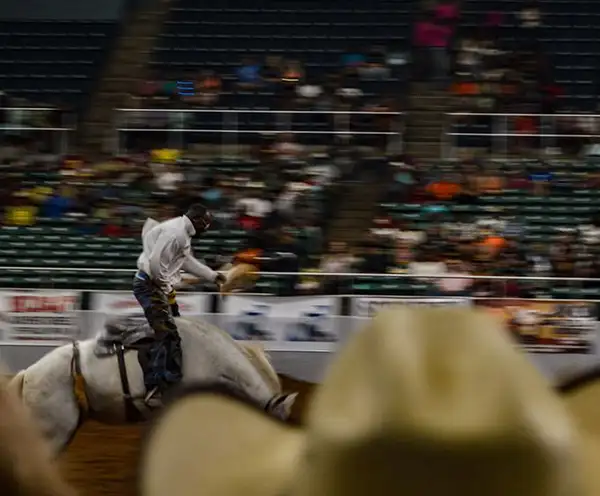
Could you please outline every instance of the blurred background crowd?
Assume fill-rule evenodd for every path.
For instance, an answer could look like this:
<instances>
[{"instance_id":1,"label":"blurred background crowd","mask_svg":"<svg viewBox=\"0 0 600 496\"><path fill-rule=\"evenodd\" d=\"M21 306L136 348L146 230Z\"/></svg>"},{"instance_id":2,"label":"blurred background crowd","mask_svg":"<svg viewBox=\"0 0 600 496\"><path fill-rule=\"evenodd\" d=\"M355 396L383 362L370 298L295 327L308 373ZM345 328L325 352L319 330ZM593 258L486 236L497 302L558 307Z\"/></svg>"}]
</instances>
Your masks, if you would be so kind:
<instances>
[{"instance_id":1,"label":"blurred background crowd","mask_svg":"<svg viewBox=\"0 0 600 496\"><path fill-rule=\"evenodd\" d=\"M600 172L594 159L596 120L581 113L595 110L596 71L590 57L594 52L596 4L584 1L574 13L560 2L438 1L381 3L367 10L360 0L346 5L239 5L211 8L180 0L137 4L120 15L133 20L128 27L116 27L114 22L5 20L0 35L8 59L1 65L1 117L5 129L1 151L3 228L0 232L0 262L11 269L0 276L3 286L99 287L116 289L130 285L126 270L134 267L141 225L148 216L161 219L180 214L192 200L210 205L217 218L212 232L196 243L197 254L216 266L241 250L257 247L278 256L265 270L304 273L294 278L264 279L261 290L287 294L314 292L431 295L515 296L534 295L592 297L600 293L600 285L586 281L549 285L542 281L478 280L470 275L599 277L600 223ZM136 47L120 45L136 35L150 38L148 60L139 61L139 73L131 74ZM64 274L24 273L27 266L62 266ZM34 84L13 65L24 59L40 79ZM315 270L364 276L310 278ZM58 71L55 57L68 63L77 77ZM107 270L93 276L76 271L93 265ZM489 114L447 117L451 111ZM405 273L405 279L382 278L385 273ZM453 154L440 153L449 136ZM456 278L432 280L431 275L450 274ZM556 119L533 116L561 112ZM129 109L115 117L114 106Z\"/></svg>"}]
</instances>

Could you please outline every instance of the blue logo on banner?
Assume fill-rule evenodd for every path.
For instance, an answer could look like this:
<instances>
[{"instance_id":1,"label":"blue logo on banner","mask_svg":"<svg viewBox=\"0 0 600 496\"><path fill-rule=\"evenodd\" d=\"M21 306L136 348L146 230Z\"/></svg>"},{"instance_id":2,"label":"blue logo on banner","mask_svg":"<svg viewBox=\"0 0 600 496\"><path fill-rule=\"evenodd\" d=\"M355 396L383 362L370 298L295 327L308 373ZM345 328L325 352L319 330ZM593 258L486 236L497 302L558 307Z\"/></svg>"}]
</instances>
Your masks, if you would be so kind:
<instances>
[{"instance_id":1,"label":"blue logo on banner","mask_svg":"<svg viewBox=\"0 0 600 496\"><path fill-rule=\"evenodd\" d=\"M266 329L267 319L271 309L270 305L260 304L253 304L249 309L241 312L235 322L231 333L234 338L240 340L261 340L265 341L275 339L269 330Z\"/></svg>"},{"instance_id":2,"label":"blue logo on banner","mask_svg":"<svg viewBox=\"0 0 600 496\"><path fill-rule=\"evenodd\" d=\"M177 89L179 96L194 96L195 94L195 89L194 82L192 81L177 81L176 84Z\"/></svg>"},{"instance_id":3,"label":"blue logo on banner","mask_svg":"<svg viewBox=\"0 0 600 496\"><path fill-rule=\"evenodd\" d=\"M290 341L316 341L333 342L337 341L337 337L332 333L324 329L331 322L330 317L332 309L331 305L315 305L312 310L301 313L300 321L289 326L289 330L286 333L286 339Z\"/></svg>"}]
</instances>

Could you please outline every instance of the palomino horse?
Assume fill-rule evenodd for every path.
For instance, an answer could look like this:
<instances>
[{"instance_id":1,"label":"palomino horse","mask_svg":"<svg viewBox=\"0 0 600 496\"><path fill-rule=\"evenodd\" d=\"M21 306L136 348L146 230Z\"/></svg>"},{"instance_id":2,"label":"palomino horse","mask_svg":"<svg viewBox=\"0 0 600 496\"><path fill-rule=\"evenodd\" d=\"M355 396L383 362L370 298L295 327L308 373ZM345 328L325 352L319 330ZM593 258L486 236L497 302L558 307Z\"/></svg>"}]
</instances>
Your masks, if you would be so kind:
<instances>
[{"instance_id":1,"label":"palomino horse","mask_svg":"<svg viewBox=\"0 0 600 496\"><path fill-rule=\"evenodd\" d=\"M19 372L11 382L11 387L18 392L39 423L45 435L57 452L66 447L83 421L90 418L106 423L122 423L133 420L130 413L138 413L141 420L151 413L143 404L145 389L142 369L138 361L136 345L127 346L127 334L106 345L106 335L56 348L28 368ZM176 322L181 337L183 354L183 385L197 382L220 384L260 405L274 416L287 420L297 394L282 394L280 381L262 348L237 342L225 332L198 319L177 318Z\"/></svg>"}]
</instances>

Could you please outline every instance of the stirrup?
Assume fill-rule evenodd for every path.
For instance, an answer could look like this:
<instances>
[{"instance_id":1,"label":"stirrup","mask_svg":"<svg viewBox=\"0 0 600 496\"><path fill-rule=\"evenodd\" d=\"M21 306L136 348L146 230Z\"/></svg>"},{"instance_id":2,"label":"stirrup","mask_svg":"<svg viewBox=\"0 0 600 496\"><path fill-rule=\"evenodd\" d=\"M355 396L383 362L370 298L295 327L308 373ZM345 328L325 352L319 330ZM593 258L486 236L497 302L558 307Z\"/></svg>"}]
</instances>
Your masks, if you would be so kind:
<instances>
[{"instance_id":1,"label":"stirrup","mask_svg":"<svg viewBox=\"0 0 600 496\"><path fill-rule=\"evenodd\" d=\"M149 391L144 398L144 403L150 408L157 408L162 406L162 402L161 397L158 386L156 386Z\"/></svg>"}]
</instances>

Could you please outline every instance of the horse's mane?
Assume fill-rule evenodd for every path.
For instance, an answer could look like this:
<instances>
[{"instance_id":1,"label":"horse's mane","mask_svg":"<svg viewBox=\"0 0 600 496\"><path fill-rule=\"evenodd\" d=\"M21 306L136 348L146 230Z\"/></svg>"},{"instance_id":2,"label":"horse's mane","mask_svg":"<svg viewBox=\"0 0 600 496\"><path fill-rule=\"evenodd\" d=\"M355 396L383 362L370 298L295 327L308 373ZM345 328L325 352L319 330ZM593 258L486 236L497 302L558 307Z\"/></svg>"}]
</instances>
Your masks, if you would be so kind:
<instances>
[{"instance_id":1,"label":"horse's mane","mask_svg":"<svg viewBox=\"0 0 600 496\"><path fill-rule=\"evenodd\" d=\"M268 355L261 345L253 343L246 343L235 340L232 336L225 331L201 319L185 319L202 326L220 334L234 345L238 350L242 352L259 373L263 379L269 386L273 390L273 394L277 394L282 392L282 388L280 380L269 360Z\"/></svg>"}]
</instances>

